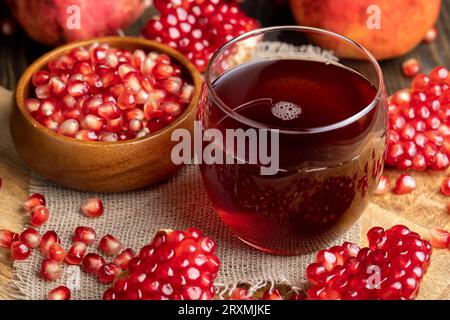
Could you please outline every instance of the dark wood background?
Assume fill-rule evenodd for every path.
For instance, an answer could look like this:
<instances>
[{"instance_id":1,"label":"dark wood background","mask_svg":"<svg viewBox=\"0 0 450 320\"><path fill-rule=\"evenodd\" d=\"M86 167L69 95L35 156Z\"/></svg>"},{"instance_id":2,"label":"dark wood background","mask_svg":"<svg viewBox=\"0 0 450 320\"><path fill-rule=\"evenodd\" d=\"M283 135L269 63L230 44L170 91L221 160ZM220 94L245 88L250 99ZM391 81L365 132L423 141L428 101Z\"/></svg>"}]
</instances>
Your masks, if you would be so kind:
<instances>
[{"instance_id":1,"label":"dark wood background","mask_svg":"<svg viewBox=\"0 0 450 320\"><path fill-rule=\"evenodd\" d=\"M402 57L381 62L389 94L399 89L407 87L411 80L403 76L401 70L401 65L404 60L409 57L415 57L420 60L423 70L427 72L435 66L440 65L450 67L450 0L442 0L443 5L437 27L439 31L439 36L436 42L432 44L427 44L423 43L411 52ZM43 46L29 39L19 27L14 36L8 38L0 37L0 86L13 90L20 76L29 64L42 54L50 50L51 48ZM281 0L246 0L243 5L244 9L252 16L258 18L264 26L296 24L290 12L287 1ZM125 32L130 35L138 35L148 16L153 13L150 8L142 18ZM0 18L7 16L9 14L3 0L0 4Z\"/></svg>"}]
</instances>

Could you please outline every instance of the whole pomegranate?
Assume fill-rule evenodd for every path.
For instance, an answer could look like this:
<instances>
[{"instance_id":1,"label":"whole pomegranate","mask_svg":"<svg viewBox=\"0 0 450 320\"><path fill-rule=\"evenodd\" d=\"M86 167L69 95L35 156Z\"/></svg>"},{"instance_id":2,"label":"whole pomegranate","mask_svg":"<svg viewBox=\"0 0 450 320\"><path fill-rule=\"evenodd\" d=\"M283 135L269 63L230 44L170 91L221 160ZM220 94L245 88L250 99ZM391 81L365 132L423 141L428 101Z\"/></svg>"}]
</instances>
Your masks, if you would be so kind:
<instances>
[{"instance_id":1,"label":"whole pomegranate","mask_svg":"<svg viewBox=\"0 0 450 320\"><path fill-rule=\"evenodd\" d=\"M117 0L113 1L107 0L56 0L40 1L18 0L7 0L10 7L17 20L31 38L39 42L49 45L56 45L62 43L92 38L94 37L115 34L117 30L126 27L135 21L150 4L150 0Z\"/></svg>"},{"instance_id":2,"label":"whole pomegranate","mask_svg":"<svg viewBox=\"0 0 450 320\"><path fill-rule=\"evenodd\" d=\"M387 59L403 55L411 50L423 40L426 34L434 25L439 15L442 0L354 0L350 1L344 0L290 0L291 9L296 20L301 25L325 29L346 36L364 46L378 59ZM342 46L338 44L322 43L318 37L317 42L327 48L332 49L341 57L355 57L355 53L346 46Z\"/></svg>"}]
</instances>

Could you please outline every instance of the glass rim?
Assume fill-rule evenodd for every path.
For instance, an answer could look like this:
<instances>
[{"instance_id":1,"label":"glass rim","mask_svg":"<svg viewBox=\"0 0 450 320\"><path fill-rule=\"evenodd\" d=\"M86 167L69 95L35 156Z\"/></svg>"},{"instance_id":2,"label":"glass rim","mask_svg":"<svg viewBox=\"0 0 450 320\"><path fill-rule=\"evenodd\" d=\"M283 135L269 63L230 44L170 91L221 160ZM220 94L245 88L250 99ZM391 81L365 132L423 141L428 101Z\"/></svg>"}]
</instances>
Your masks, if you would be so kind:
<instances>
[{"instance_id":1,"label":"glass rim","mask_svg":"<svg viewBox=\"0 0 450 320\"><path fill-rule=\"evenodd\" d=\"M204 77L208 92L215 104L222 109L222 111L240 122L251 127L259 129L273 130L278 129L279 133L288 134L310 134L327 132L342 128L359 120L371 111L377 104L384 92L384 83L382 70L377 60L366 48L354 41L342 35L324 29L302 26L288 25L286 26L280 26L260 28L250 31L232 39L219 48L211 58L206 69ZM290 31L313 32L332 37L337 38L346 42L360 50L367 56L368 60L375 69L378 80L378 85L377 92L372 101L366 106L358 112L347 118L338 122L329 125L311 128L295 128L291 129L283 128L271 128L261 122L255 121L236 112L224 103L216 93L212 84L210 75L212 67L220 55L232 45L248 38L268 33L274 31Z\"/></svg>"}]
</instances>

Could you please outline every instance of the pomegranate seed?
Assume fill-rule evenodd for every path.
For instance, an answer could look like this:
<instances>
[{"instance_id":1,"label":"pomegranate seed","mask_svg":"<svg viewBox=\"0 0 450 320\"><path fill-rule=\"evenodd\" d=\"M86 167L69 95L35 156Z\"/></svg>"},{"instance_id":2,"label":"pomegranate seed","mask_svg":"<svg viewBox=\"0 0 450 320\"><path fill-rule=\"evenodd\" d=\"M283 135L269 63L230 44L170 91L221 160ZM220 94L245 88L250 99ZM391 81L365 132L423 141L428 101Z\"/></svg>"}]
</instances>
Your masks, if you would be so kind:
<instances>
[{"instance_id":1,"label":"pomegranate seed","mask_svg":"<svg viewBox=\"0 0 450 320\"><path fill-rule=\"evenodd\" d=\"M105 124L104 119L92 114L88 114L82 119L81 124L81 128L85 130L100 131L104 126Z\"/></svg>"},{"instance_id":2,"label":"pomegranate seed","mask_svg":"<svg viewBox=\"0 0 450 320\"><path fill-rule=\"evenodd\" d=\"M102 117L106 119L112 119L116 118L120 116L120 113L115 103L111 102L107 102L98 107L98 114Z\"/></svg>"},{"instance_id":3,"label":"pomegranate seed","mask_svg":"<svg viewBox=\"0 0 450 320\"><path fill-rule=\"evenodd\" d=\"M123 110L136 108L135 107L136 105L136 97L133 93L126 91L125 91L119 96L118 101L118 103L117 104L119 108Z\"/></svg>"},{"instance_id":4,"label":"pomegranate seed","mask_svg":"<svg viewBox=\"0 0 450 320\"><path fill-rule=\"evenodd\" d=\"M42 100L38 112L43 116L47 117L53 115L57 110L57 108L55 104L52 100L46 99Z\"/></svg>"},{"instance_id":5,"label":"pomegranate seed","mask_svg":"<svg viewBox=\"0 0 450 320\"><path fill-rule=\"evenodd\" d=\"M237 288L232 291L230 296L230 300L252 300L252 298L249 294L248 291L242 288Z\"/></svg>"},{"instance_id":6,"label":"pomegranate seed","mask_svg":"<svg viewBox=\"0 0 450 320\"><path fill-rule=\"evenodd\" d=\"M409 175L405 174L402 174L396 181L395 185L394 190L395 193L401 195L411 193L416 187L416 182L414 178Z\"/></svg>"},{"instance_id":7,"label":"pomegranate seed","mask_svg":"<svg viewBox=\"0 0 450 320\"><path fill-rule=\"evenodd\" d=\"M58 262L63 262L66 256L66 254L65 249L58 243L54 243L49 247L48 252L48 256L49 258Z\"/></svg>"},{"instance_id":8,"label":"pomegranate seed","mask_svg":"<svg viewBox=\"0 0 450 320\"><path fill-rule=\"evenodd\" d=\"M30 113L37 112L40 108L40 101L37 99L31 98L29 98L25 100L25 105L27 109Z\"/></svg>"},{"instance_id":9,"label":"pomegranate seed","mask_svg":"<svg viewBox=\"0 0 450 320\"><path fill-rule=\"evenodd\" d=\"M123 78L123 82L127 91L132 94L136 94L142 89L139 77L139 74L136 72L128 72Z\"/></svg>"},{"instance_id":10,"label":"pomegranate seed","mask_svg":"<svg viewBox=\"0 0 450 320\"><path fill-rule=\"evenodd\" d=\"M266 291L265 291L262 298L264 300L284 300L281 294L278 290L279 289L270 289Z\"/></svg>"},{"instance_id":11,"label":"pomegranate seed","mask_svg":"<svg viewBox=\"0 0 450 320\"><path fill-rule=\"evenodd\" d=\"M105 129L111 132L116 132L116 133L121 131L123 127L123 119L122 115L117 118L113 119L108 119L107 123Z\"/></svg>"},{"instance_id":12,"label":"pomegranate seed","mask_svg":"<svg viewBox=\"0 0 450 320\"><path fill-rule=\"evenodd\" d=\"M42 205L38 205L31 210L31 224L36 227L38 227L46 223L49 217L49 212L48 208Z\"/></svg>"},{"instance_id":13,"label":"pomegranate seed","mask_svg":"<svg viewBox=\"0 0 450 320\"><path fill-rule=\"evenodd\" d=\"M73 238L73 241L76 242L80 241L85 243L86 245L90 245L94 243L97 235L94 229L90 227L86 227L80 226L75 229L75 230Z\"/></svg>"},{"instance_id":14,"label":"pomegranate seed","mask_svg":"<svg viewBox=\"0 0 450 320\"><path fill-rule=\"evenodd\" d=\"M106 264L105 259L99 255L94 253L89 253L83 258L82 263L84 269L87 273L96 274L97 274L100 269L101 268Z\"/></svg>"},{"instance_id":15,"label":"pomegranate seed","mask_svg":"<svg viewBox=\"0 0 450 320\"><path fill-rule=\"evenodd\" d=\"M33 249L39 247L41 240L41 236L38 231L31 227L26 229L20 234L20 241L21 241L28 247Z\"/></svg>"},{"instance_id":16,"label":"pomegranate seed","mask_svg":"<svg viewBox=\"0 0 450 320\"><path fill-rule=\"evenodd\" d=\"M58 132L59 134L72 137L79 131L80 127L80 126L77 120L71 119L67 119L69 120L65 120L60 126L58 130Z\"/></svg>"},{"instance_id":17,"label":"pomegranate seed","mask_svg":"<svg viewBox=\"0 0 450 320\"><path fill-rule=\"evenodd\" d=\"M10 248L12 243L20 239L18 234L8 230L0 229L0 247L7 248L9 249Z\"/></svg>"},{"instance_id":18,"label":"pomegranate seed","mask_svg":"<svg viewBox=\"0 0 450 320\"><path fill-rule=\"evenodd\" d=\"M106 235L100 240L99 245L99 250L108 256L114 256L119 254L123 246L122 245L119 240L118 240L114 237L113 236L108 234L109 235Z\"/></svg>"},{"instance_id":19,"label":"pomegranate seed","mask_svg":"<svg viewBox=\"0 0 450 320\"><path fill-rule=\"evenodd\" d=\"M60 243L60 240L57 235L55 231L47 231L42 237L41 241L40 246L39 245L41 251L44 256L47 256L49 252L51 246L56 243Z\"/></svg>"},{"instance_id":20,"label":"pomegranate seed","mask_svg":"<svg viewBox=\"0 0 450 320\"><path fill-rule=\"evenodd\" d=\"M88 217L98 217L102 215L104 211L103 203L101 199L99 198L89 198L85 200L84 200L81 206L81 209L84 215Z\"/></svg>"},{"instance_id":21,"label":"pomegranate seed","mask_svg":"<svg viewBox=\"0 0 450 320\"><path fill-rule=\"evenodd\" d=\"M390 191L390 183L389 179L385 176L382 176L381 175L380 180L375 191L375 194L378 195L383 195Z\"/></svg>"},{"instance_id":22,"label":"pomegranate seed","mask_svg":"<svg viewBox=\"0 0 450 320\"><path fill-rule=\"evenodd\" d=\"M114 264L108 263L101 266L98 272L98 277L100 282L106 284L111 283L120 275L121 271L120 267Z\"/></svg>"},{"instance_id":23,"label":"pomegranate seed","mask_svg":"<svg viewBox=\"0 0 450 320\"><path fill-rule=\"evenodd\" d=\"M137 69L139 69L146 58L146 55L144 51L139 49L138 49L133 52L131 60L132 66Z\"/></svg>"},{"instance_id":24,"label":"pomegranate seed","mask_svg":"<svg viewBox=\"0 0 450 320\"><path fill-rule=\"evenodd\" d=\"M191 102L193 97L194 93L195 90L193 86L188 84L183 87L181 92L180 97L182 101L183 102L187 104Z\"/></svg>"},{"instance_id":25,"label":"pomegranate seed","mask_svg":"<svg viewBox=\"0 0 450 320\"><path fill-rule=\"evenodd\" d=\"M99 140L105 142L114 142L118 141L118 137L116 133L106 132L105 132L100 135Z\"/></svg>"},{"instance_id":26,"label":"pomegranate seed","mask_svg":"<svg viewBox=\"0 0 450 320\"><path fill-rule=\"evenodd\" d=\"M126 270L128 266L129 261L134 258L134 252L129 248L128 248L123 251L116 257L113 259L113 263L118 266L123 270Z\"/></svg>"},{"instance_id":27,"label":"pomegranate seed","mask_svg":"<svg viewBox=\"0 0 450 320\"><path fill-rule=\"evenodd\" d=\"M434 42L437 38L438 34L437 28L436 27L432 27L430 30L429 29L425 35L424 39L423 39L425 43L430 43Z\"/></svg>"},{"instance_id":28,"label":"pomegranate seed","mask_svg":"<svg viewBox=\"0 0 450 320\"><path fill-rule=\"evenodd\" d=\"M41 274L43 278L50 281L54 281L60 278L62 274L61 266L60 262L50 259L46 259L42 261L41 270Z\"/></svg>"},{"instance_id":29,"label":"pomegranate seed","mask_svg":"<svg viewBox=\"0 0 450 320\"><path fill-rule=\"evenodd\" d=\"M441 229L436 228L432 228L429 232L430 243L432 247L436 248L445 249L449 247L450 243L450 234L448 231Z\"/></svg>"},{"instance_id":30,"label":"pomegranate seed","mask_svg":"<svg viewBox=\"0 0 450 320\"><path fill-rule=\"evenodd\" d=\"M85 130L79 130L74 136L76 139L86 141L98 141L99 139L95 131Z\"/></svg>"},{"instance_id":31,"label":"pomegranate seed","mask_svg":"<svg viewBox=\"0 0 450 320\"><path fill-rule=\"evenodd\" d=\"M87 246L84 242L78 241L73 244L67 253L66 257L66 261L68 264L75 265L80 265L85 255L87 250Z\"/></svg>"},{"instance_id":32,"label":"pomegranate seed","mask_svg":"<svg viewBox=\"0 0 450 320\"><path fill-rule=\"evenodd\" d=\"M127 110L126 117L127 121L129 121L134 120L134 119L143 121L145 119L145 115L143 110L135 108L136 109L132 109L128 111Z\"/></svg>"},{"instance_id":33,"label":"pomegranate seed","mask_svg":"<svg viewBox=\"0 0 450 320\"><path fill-rule=\"evenodd\" d=\"M50 79L50 75L48 71L44 70L40 70L36 72L35 72L32 77L32 83L35 87L39 87L48 84Z\"/></svg>"},{"instance_id":34,"label":"pomegranate seed","mask_svg":"<svg viewBox=\"0 0 450 320\"><path fill-rule=\"evenodd\" d=\"M59 286L48 293L48 300L70 300L71 296L71 293L69 289L65 286Z\"/></svg>"},{"instance_id":35,"label":"pomegranate seed","mask_svg":"<svg viewBox=\"0 0 450 320\"><path fill-rule=\"evenodd\" d=\"M48 99L50 96L49 84L43 84L45 85L41 85L37 87L36 86L35 93L36 97L39 99Z\"/></svg>"},{"instance_id":36,"label":"pomegranate seed","mask_svg":"<svg viewBox=\"0 0 450 320\"><path fill-rule=\"evenodd\" d=\"M173 75L174 71L173 67L170 65L163 63L158 63L153 67L152 72L153 76L158 80L160 80L168 78Z\"/></svg>"},{"instance_id":37,"label":"pomegranate seed","mask_svg":"<svg viewBox=\"0 0 450 320\"><path fill-rule=\"evenodd\" d=\"M198 229L191 229L184 231L161 231L157 233L152 242L141 249L138 256L128 261L128 273L119 280L115 281L112 288L107 290L104 295L105 299L123 300L138 299L165 300L169 299L196 300L202 299L211 300L214 294L214 281L219 270L220 262L214 254L215 245L209 238L204 238ZM109 277L108 282L113 281ZM100 270L100 277L103 270Z\"/></svg>"},{"instance_id":38,"label":"pomegranate seed","mask_svg":"<svg viewBox=\"0 0 450 320\"><path fill-rule=\"evenodd\" d=\"M38 193L34 193L28 197L23 206L28 212L32 212L30 211L37 206L44 206L46 205L46 201L44 196Z\"/></svg>"},{"instance_id":39,"label":"pomegranate seed","mask_svg":"<svg viewBox=\"0 0 450 320\"><path fill-rule=\"evenodd\" d=\"M420 67L418 60L414 58L411 58L403 62L402 67L403 74L408 77L412 77L411 78L415 76L419 73Z\"/></svg>"},{"instance_id":40,"label":"pomegranate seed","mask_svg":"<svg viewBox=\"0 0 450 320\"><path fill-rule=\"evenodd\" d=\"M68 85L67 90L70 95L74 97L79 97L87 94L89 89L87 83L83 82L84 81L74 80L76 81L71 81Z\"/></svg>"},{"instance_id":41,"label":"pomegranate seed","mask_svg":"<svg viewBox=\"0 0 450 320\"><path fill-rule=\"evenodd\" d=\"M442 181L440 189L441 193L446 196L450 196L450 178L448 177Z\"/></svg>"},{"instance_id":42,"label":"pomegranate seed","mask_svg":"<svg viewBox=\"0 0 450 320\"><path fill-rule=\"evenodd\" d=\"M449 71L444 67L440 66L435 68L430 72L429 76L432 83L441 84L445 84L447 80L449 77Z\"/></svg>"},{"instance_id":43,"label":"pomegranate seed","mask_svg":"<svg viewBox=\"0 0 450 320\"><path fill-rule=\"evenodd\" d=\"M11 245L11 257L15 260L25 260L30 256L31 252L30 248L23 242L21 241L14 241Z\"/></svg>"}]
</instances>

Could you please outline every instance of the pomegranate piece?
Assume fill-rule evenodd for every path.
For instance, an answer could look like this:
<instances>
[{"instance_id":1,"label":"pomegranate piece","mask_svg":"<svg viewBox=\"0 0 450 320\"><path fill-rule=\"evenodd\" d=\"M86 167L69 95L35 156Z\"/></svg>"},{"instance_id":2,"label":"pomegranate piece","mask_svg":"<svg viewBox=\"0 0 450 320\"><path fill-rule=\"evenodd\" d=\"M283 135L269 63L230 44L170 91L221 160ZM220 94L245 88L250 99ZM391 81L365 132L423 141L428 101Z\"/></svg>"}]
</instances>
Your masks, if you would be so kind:
<instances>
[{"instance_id":1,"label":"pomegranate piece","mask_svg":"<svg viewBox=\"0 0 450 320\"><path fill-rule=\"evenodd\" d=\"M63 262L66 257L66 253L64 248L58 243L53 243L49 248L48 253L48 257L53 260L59 262Z\"/></svg>"},{"instance_id":2,"label":"pomegranate piece","mask_svg":"<svg viewBox=\"0 0 450 320\"><path fill-rule=\"evenodd\" d=\"M57 261L52 259L46 259L42 261L41 270L41 276L45 279L50 281L54 281L60 278L62 274L61 264Z\"/></svg>"},{"instance_id":3,"label":"pomegranate piece","mask_svg":"<svg viewBox=\"0 0 450 320\"><path fill-rule=\"evenodd\" d=\"M41 253L45 256L47 256L49 252L51 246L56 243L60 243L60 240L55 231L49 230L51 231L47 231L42 237L41 242L39 248L40 246Z\"/></svg>"},{"instance_id":4,"label":"pomegranate piece","mask_svg":"<svg viewBox=\"0 0 450 320\"><path fill-rule=\"evenodd\" d=\"M90 227L78 226L75 230L73 238L73 241L76 242L80 241L85 243L86 245L90 245L94 243L97 235L94 229Z\"/></svg>"},{"instance_id":5,"label":"pomegranate piece","mask_svg":"<svg viewBox=\"0 0 450 320\"><path fill-rule=\"evenodd\" d=\"M211 239L204 237L198 229L189 229L185 231L161 231L156 234L152 242L142 248L137 256L128 262L128 274L116 281L112 287L105 292L104 299L121 300L135 300L139 299L148 300L210 300L214 295L214 281L219 270L220 263L215 254L216 245Z\"/></svg>"},{"instance_id":6,"label":"pomegranate piece","mask_svg":"<svg viewBox=\"0 0 450 320\"><path fill-rule=\"evenodd\" d=\"M378 195L383 195L390 191L390 183L389 179L385 176L381 176L380 179L380 180L375 191L375 194Z\"/></svg>"},{"instance_id":7,"label":"pomegranate piece","mask_svg":"<svg viewBox=\"0 0 450 320\"><path fill-rule=\"evenodd\" d=\"M109 234L103 237L99 242L98 249L102 252L107 256L114 256L119 254L122 249L123 246L118 239L117 239L113 236Z\"/></svg>"},{"instance_id":8,"label":"pomegranate piece","mask_svg":"<svg viewBox=\"0 0 450 320\"><path fill-rule=\"evenodd\" d=\"M84 200L81 206L81 211L82 209L83 214L89 217L98 217L102 215L104 211L103 203L101 199L99 198L89 198L85 200Z\"/></svg>"},{"instance_id":9,"label":"pomegranate piece","mask_svg":"<svg viewBox=\"0 0 450 320\"><path fill-rule=\"evenodd\" d=\"M23 207L29 212L31 212L31 210L37 206L44 206L46 205L46 201L44 196L38 193L33 193L35 194L30 195L24 203Z\"/></svg>"},{"instance_id":10,"label":"pomegranate piece","mask_svg":"<svg viewBox=\"0 0 450 320\"><path fill-rule=\"evenodd\" d=\"M114 258L112 262L116 265L120 267L122 270L126 270L128 267L128 262L134 258L134 253L132 249L128 248L127 248L118 255L118 256Z\"/></svg>"},{"instance_id":11,"label":"pomegranate piece","mask_svg":"<svg viewBox=\"0 0 450 320\"><path fill-rule=\"evenodd\" d=\"M394 193L401 195L411 193L416 187L416 183L415 179L411 176L407 174L403 174L399 176L399 177L396 181L394 189Z\"/></svg>"},{"instance_id":12,"label":"pomegranate piece","mask_svg":"<svg viewBox=\"0 0 450 320\"><path fill-rule=\"evenodd\" d=\"M82 261L86 254L87 249L87 245L83 242L74 242L73 244L67 253L66 257L65 259L68 264L75 265L79 265L83 262Z\"/></svg>"},{"instance_id":13,"label":"pomegranate piece","mask_svg":"<svg viewBox=\"0 0 450 320\"><path fill-rule=\"evenodd\" d=\"M269 289L265 291L262 298L264 300L284 300L281 294L278 289Z\"/></svg>"},{"instance_id":14,"label":"pomegranate piece","mask_svg":"<svg viewBox=\"0 0 450 320\"><path fill-rule=\"evenodd\" d=\"M60 286L52 290L48 293L48 300L70 300L71 296L71 292L70 289L65 286Z\"/></svg>"},{"instance_id":15,"label":"pomegranate piece","mask_svg":"<svg viewBox=\"0 0 450 320\"><path fill-rule=\"evenodd\" d=\"M40 205L35 207L31 210L31 224L36 227L38 227L46 223L49 217L49 209L44 206Z\"/></svg>"},{"instance_id":16,"label":"pomegranate piece","mask_svg":"<svg viewBox=\"0 0 450 320\"><path fill-rule=\"evenodd\" d=\"M164 43L180 51L202 72L204 71L210 58L215 51L229 40L241 34L259 27L259 23L255 20L246 16L236 3L220 0L205 0L203 1L155 1L155 7L161 12L159 16L148 21L144 29L142 30L144 37ZM141 63L141 71L144 65L145 70L150 69L146 65L146 59Z\"/></svg>"},{"instance_id":17,"label":"pomegranate piece","mask_svg":"<svg viewBox=\"0 0 450 320\"><path fill-rule=\"evenodd\" d=\"M120 267L116 265L111 263L109 263L102 265L99 269L97 274L99 281L102 283L108 284L113 282L121 273L121 271Z\"/></svg>"},{"instance_id":18,"label":"pomegranate piece","mask_svg":"<svg viewBox=\"0 0 450 320\"><path fill-rule=\"evenodd\" d=\"M31 249L23 242L19 240L20 241L14 241L11 245L11 257L15 260L25 260L29 257L31 253Z\"/></svg>"},{"instance_id":19,"label":"pomegranate piece","mask_svg":"<svg viewBox=\"0 0 450 320\"><path fill-rule=\"evenodd\" d=\"M20 239L18 234L8 230L0 229L0 248L10 248L12 243Z\"/></svg>"},{"instance_id":20,"label":"pomegranate piece","mask_svg":"<svg viewBox=\"0 0 450 320\"><path fill-rule=\"evenodd\" d=\"M20 241L21 241L26 244L29 248L33 249L39 247L39 246L41 242L41 236L38 231L31 227L26 229L20 234Z\"/></svg>"},{"instance_id":21,"label":"pomegranate piece","mask_svg":"<svg viewBox=\"0 0 450 320\"><path fill-rule=\"evenodd\" d=\"M419 73L420 69L420 65L418 60L414 58L410 58L403 62L402 67L403 74L407 77L409 77L411 78L415 76Z\"/></svg>"},{"instance_id":22,"label":"pomegranate piece","mask_svg":"<svg viewBox=\"0 0 450 320\"><path fill-rule=\"evenodd\" d=\"M448 231L441 229L435 228L433 228L429 230L429 237L431 246L435 248L444 249L448 248L450 244L450 234Z\"/></svg>"},{"instance_id":23,"label":"pomegranate piece","mask_svg":"<svg viewBox=\"0 0 450 320\"><path fill-rule=\"evenodd\" d=\"M417 295L421 281L429 266L432 249L430 243L420 238L418 234L401 225L396 225L387 230L380 227L374 227L368 231L369 247L359 249L356 245L348 243L328 249L329 252L339 252L339 256L331 266L322 264L318 259L307 268L307 278L312 285L307 294L307 299L334 300L413 300Z\"/></svg>"},{"instance_id":24,"label":"pomegranate piece","mask_svg":"<svg viewBox=\"0 0 450 320\"><path fill-rule=\"evenodd\" d=\"M449 167L450 147L450 100L449 71L444 67L436 67L428 75L422 74L414 75L410 90L402 90L390 96L388 111L389 118L388 129L388 139L386 155L386 164L403 170L410 169L421 171L430 168L436 170L444 170Z\"/></svg>"},{"instance_id":25,"label":"pomegranate piece","mask_svg":"<svg viewBox=\"0 0 450 320\"><path fill-rule=\"evenodd\" d=\"M97 254L93 253L89 253L83 258L82 263L84 269L87 273L96 274L97 274L101 267L106 264L106 262L104 258Z\"/></svg>"}]
</instances>

